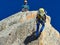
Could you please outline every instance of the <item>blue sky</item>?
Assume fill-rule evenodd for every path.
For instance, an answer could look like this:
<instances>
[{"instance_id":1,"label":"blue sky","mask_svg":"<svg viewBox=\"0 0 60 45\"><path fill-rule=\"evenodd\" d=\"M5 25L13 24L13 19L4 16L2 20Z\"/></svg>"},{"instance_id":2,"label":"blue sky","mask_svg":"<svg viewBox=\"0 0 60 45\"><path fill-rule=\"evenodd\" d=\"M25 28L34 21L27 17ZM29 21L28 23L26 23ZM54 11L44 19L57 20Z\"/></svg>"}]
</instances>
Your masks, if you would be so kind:
<instances>
[{"instance_id":1,"label":"blue sky","mask_svg":"<svg viewBox=\"0 0 60 45\"><path fill-rule=\"evenodd\" d=\"M51 20L52 18L51 23L53 27L55 27L60 33L60 1L58 0L28 0L28 3L30 7L30 10L37 10L42 7L46 10L48 15L51 16ZM20 11L21 11L23 3L24 0L0 0L0 20L1 20L7 17Z\"/></svg>"}]
</instances>

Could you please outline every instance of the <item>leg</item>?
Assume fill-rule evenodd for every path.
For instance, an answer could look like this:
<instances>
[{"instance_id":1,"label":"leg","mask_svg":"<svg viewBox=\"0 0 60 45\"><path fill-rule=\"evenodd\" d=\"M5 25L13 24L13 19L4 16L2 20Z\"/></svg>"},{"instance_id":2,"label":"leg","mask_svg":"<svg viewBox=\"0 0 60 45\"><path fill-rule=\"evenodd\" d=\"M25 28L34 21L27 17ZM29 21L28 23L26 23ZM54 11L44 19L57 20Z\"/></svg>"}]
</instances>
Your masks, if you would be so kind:
<instances>
[{"instance_id":1,"label":"leg","mask_svg":"<svg viewBox=\"0 0 60 45\"><path fill-rule=\"evenodd\" d=\"M37 25L36 32L36 36L40 35L39 34L39 25L41 24L37 23L36 27Z\"/></svg>"},{"instance_id":2,"label":"leg","mask_svg":"<svg viewBox=\"0 0 60 45\"><path fill-rule=\"evenodd\" d=\"M42 32L45 26L44 22L43 24L42 22L42 26L39 32L40 34Z\"/></svg>"}]
</instances>

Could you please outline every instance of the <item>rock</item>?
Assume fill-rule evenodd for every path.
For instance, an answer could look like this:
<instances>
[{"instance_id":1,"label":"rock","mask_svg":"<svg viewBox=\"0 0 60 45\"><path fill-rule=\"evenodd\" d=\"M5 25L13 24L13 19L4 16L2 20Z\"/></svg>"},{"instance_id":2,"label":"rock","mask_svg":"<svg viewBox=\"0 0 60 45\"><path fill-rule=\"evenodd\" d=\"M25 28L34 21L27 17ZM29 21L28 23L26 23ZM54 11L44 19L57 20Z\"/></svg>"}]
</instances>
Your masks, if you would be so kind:
<instances>
[{"instance_id":1,"label":"rock","mask_svg":"<svg viewBox=\"0 0 60 45\"><path fill-rule=\"evenodd\" d=\"M33 41L29 42L29 40L32 40L32 39L30 39L31 38L33 32L36 31L36 15L37 15L37 11L30 11L30 12L19 12L7 18L6 18L1 21L0 21L0 45L26 45L26 44L24 44L24 42L27 39L27 37L29 37L29 40L27 40L27 42L25 42L26 43L28 42L28 44L27 45L59 45L60 44L60 35L59 32L56 29L53 28L53 26L50 23L51 22L51 18L48 16L46 17L47 19L46 19L45 27L44 30L41 32L41 34L39 38ZM41 25L40 26L41 26Z\"/></svg>"},{"instance_id":2,"label":"rock","mask_svg":"<svg viewBox=\"0 0 60 45\"><path fill-rule=\"evenodd\" d=\"M51 18L50 20L48 16L46 20L45 28L41 34L39 40L40 40L39 45L60 45L60 39L59 41L60 37L59 39L60 35L59 32L55 29L54 29L50 23Z\"/></svg>"}]
</instances>

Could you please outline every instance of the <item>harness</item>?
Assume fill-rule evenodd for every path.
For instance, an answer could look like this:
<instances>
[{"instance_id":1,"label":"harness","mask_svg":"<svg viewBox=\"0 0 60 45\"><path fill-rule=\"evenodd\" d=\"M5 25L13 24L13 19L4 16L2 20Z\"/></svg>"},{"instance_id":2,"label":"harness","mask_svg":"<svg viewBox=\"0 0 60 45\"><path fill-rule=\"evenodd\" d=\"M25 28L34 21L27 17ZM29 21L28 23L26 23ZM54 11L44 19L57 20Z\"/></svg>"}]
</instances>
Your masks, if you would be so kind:
<instances>
[{"instance_id":1,"label":"harness","mask_svg":"<svg viewBox=\"0 0 60 45\"><path fill-rule=\"evenodd\" d=\"M38 23L39 19L41 21L46 22L46 15L45 13L42 17L40 14L37 14L37 18L36 16L37 20Z\"/></svg>"}]
</instances>

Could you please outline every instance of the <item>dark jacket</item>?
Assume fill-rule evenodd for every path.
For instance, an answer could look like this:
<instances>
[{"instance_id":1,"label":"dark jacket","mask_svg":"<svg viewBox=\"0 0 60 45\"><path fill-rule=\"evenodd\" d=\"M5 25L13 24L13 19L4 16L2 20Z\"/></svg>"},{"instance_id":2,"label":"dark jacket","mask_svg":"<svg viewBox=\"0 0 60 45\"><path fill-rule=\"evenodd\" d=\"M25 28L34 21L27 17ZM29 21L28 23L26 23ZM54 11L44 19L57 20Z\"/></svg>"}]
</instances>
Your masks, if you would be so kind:
<instances>
[{"instance_id":1,"label":"dark jacket","mask_svg":"<svg viewBox=\"0 0 60 45\"><path fill-rule=\"evenodd\" d=\"M37 14L36 21L39 22L39 20L43 22L45 23L46 21L46 14L44 14L44 16L39 15L41 14ZM41 19L42 19L43 20L41 20Z\"/></svg>"}]
</instances>

